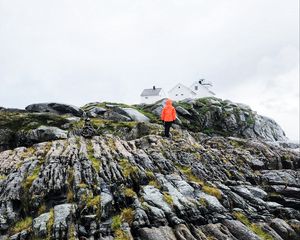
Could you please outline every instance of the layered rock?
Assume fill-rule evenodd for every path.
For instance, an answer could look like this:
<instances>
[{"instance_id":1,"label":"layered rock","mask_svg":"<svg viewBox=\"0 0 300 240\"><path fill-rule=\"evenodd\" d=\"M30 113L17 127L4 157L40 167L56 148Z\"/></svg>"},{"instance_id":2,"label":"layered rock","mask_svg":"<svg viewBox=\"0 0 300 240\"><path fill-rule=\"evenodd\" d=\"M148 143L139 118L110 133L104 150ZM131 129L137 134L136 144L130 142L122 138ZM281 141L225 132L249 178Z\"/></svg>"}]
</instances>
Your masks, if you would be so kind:
<instances>
[{"instance_id":1,"label":"layered rock","mask_svg":"<svg viewBox=\"0 0 300 240\"><path fill-rule=\"evenodd\" d=\"M202 107L199 100L177 104L178 122L171 131L173 139L167 139L161 136L162 126L156 123L155 114L161 103L149 106L124 106L109 104L103 105L97 103L84 107L85 112L94 112L89 121L78 118L50 113L5 113L2 123L2 146L6 146L0 152L0 239L119 239L156 240L265 239L300 239L300 182L299 178L300 155L295 144L284 143L284 134L275 122L256 115L248 107L227 102L223 103L216 99L206 99L210 111L201 112ZM9 139L15 139L20 133L24 134L23 145L12 145ZM223 115L229 107L242 109L237 119L237 111L233 110L233 115ZM215 115L216 106L221 108L222 115ZM244 114L246 125L240 125ZM109 119L114 114L123 118ZM207 131L202 126L211 127L212 131ZM137 111L147 117L150 122L143 118ZM252 120L247 120L247 111ZM92 110L101 107L100 111Z\"/></svg>"}]
</instances>

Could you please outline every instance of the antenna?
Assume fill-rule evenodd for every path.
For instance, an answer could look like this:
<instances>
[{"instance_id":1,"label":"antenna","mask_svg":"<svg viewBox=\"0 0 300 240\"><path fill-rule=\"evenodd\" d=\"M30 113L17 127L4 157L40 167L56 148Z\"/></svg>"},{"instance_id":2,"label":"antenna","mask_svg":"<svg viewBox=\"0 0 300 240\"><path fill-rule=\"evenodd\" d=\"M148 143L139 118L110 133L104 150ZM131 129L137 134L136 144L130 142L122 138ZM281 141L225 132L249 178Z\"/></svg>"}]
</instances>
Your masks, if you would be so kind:
<instances>
[{"instance_id":1,"label":"antenna","mask_svg":"<svg viewBox=\"0 0 300 240\"><path fill-rule=\"evenodd\" d=\"M212 82L208 81L207 81L204 79L200 79L199 82L201 85L207 86L211 86L212 87L213 86Z\"/></svg>"}]
</instances>

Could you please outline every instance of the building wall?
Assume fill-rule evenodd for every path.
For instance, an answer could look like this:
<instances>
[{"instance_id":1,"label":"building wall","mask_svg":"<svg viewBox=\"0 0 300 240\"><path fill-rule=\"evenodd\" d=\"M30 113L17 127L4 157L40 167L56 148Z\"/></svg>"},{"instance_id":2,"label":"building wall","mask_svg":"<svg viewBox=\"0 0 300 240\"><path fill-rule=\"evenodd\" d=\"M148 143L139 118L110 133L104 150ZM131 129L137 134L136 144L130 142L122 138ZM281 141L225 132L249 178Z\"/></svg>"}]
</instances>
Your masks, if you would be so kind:
<instances>
[{"instance_id":1,"label":"building wall","mask_svg":"<svg viewBox=\"0 0 300 240\"><path fill-rule=\"evenodd\" d=\"M161 96L149 96L147 97L141 96L141 103L150 104L151 104L157 101L162 99L163 98L165 97Z\"/></svg>"},{"instance_id":2,"label":"building wall","mask_svg":"<svg viewBox=\"0 0 300 240\"><path fill-rule=\"evenodd\" d=\"M192 98L194 97L189 89L181 85L177 85L176 87L172 89L168 92L169 98L176 101L185 99L186 98Z\"/></svg>"},{"instance_id":3,"label":"building wall","mask_svg":"<svg viewBox=\"0 0 300 240\"><path fill-rule=\"evenodd\" d=\"M196 82L192 85L190 86L192 87L190 87L192 91L193 91L198 95L193 97L195 98L207 97L214 96L214 95L207 90L207 89L197 82ZM198 89L197 91L195 87L198 87Z\"/></svg>"}]
</instances>

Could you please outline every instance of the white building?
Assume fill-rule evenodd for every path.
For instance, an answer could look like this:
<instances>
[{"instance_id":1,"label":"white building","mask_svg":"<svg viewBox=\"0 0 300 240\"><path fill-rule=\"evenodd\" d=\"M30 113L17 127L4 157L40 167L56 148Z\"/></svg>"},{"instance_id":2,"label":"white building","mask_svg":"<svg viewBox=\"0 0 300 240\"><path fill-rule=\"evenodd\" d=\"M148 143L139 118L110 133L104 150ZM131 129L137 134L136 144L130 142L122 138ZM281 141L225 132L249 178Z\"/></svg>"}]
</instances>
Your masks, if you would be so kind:
<instances>
[{"instance_id":1,"label":"white building","mask_svg":"<svg viewBox=\"0 0 300 240\"><path fill-rule=\"evenodd\" d=\"M197 94L196 98L207 97L213 96L216 94L210 90L210 87L212 87L212 84L208 82L203 79L201 79L199 80L194 82L190 87L191 90Z\"/></svg>"},{"instance_id":2,"label":"white building","mask_svg":"<svg viewBox=\"0 0 300 240\"><path fill-rule=\"evenodd\" d=\"M191 88L188 87L180 83L179 83L168 92L168 97L173 100L176 101L188 98L196 98L197 95L196 92L192 91Z\"/></svg>"},{"instance_id":3,"label":"white building","mask_svg":"<svg viewBox=\"0 0 300 240\"><path fill-rule=\"evenodd\" d=\"M162 88L156 88L154 85L153 88L149 89L144 89L141 94L141 103L143 103L150 104L155 102L164 98L166 98L166 95Z\"/></svg>"}]
</instances>

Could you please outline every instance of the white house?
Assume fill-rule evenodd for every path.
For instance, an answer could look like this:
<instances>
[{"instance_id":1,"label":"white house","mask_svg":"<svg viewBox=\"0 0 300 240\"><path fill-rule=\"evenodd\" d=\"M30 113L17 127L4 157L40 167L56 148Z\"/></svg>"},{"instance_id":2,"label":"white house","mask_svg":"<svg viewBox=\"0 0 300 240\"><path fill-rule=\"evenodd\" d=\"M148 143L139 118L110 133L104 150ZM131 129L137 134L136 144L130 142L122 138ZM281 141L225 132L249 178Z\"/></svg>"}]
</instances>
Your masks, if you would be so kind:
<instances>
[{"instance_id":1,"label":"white house","mask_svg":"<svg viewBox=\"0 0 300 240\"><path fill-rule=\"evenodd\" d=\"M141 94L141 103L143 103L150 104L155 102L164 98L166 98L166 95L162 88L157 88L154 86L150 89L144 89Z\"/></svg>"},{"instance_id":2,"label":"white house","mask_svg":"<svg viewBox=\"0 0 300 240\"><path fill-rule=\"evenodd\" d=\"M207 97L213 96L216 94L210 90L210 87L212 87L212 84L208 82L203 79L201 79L199 80L194 82L190 87L191 90L197 94L196 98Z\"/></svg>"},{"instance_id":3,"label":"white house","mask_svg":"<svg viewBox=\"0 0 300 240\"><path fill-rule=\"evenodd\" d=\"M197 94L190 88L180 83L179 83L168 92L168 97L173 100L176 101L181 100L187 98L196 98Z\"/></svg>"}]
</instances>

